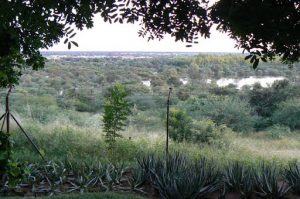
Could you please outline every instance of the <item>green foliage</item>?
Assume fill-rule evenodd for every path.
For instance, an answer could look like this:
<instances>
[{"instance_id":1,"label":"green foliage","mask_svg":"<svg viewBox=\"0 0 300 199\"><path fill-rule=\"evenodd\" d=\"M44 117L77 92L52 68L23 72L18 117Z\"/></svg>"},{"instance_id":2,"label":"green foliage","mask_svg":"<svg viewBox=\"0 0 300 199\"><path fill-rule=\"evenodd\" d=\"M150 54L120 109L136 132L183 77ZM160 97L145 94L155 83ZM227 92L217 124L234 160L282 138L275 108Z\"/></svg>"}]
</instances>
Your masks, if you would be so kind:
<instances>
[{"instance_id":1,"label":"green foliage","mask_svg":"<svg viewBox=\"0 0 300 199\"><path fill-rule=\"evenodd\" d=\"M278 124L276 124L268 128L267 129L267 133L273 138L281 138L285 136L288 136L291 132L290 128L287 126L282 125Z\"/></svg>"},{"instance_id":2,"label":"green foliage","mask_svg":"<svg viewBox=\"0 0 300 199\"><path fill-rule=\"evenodd\" d=\"M128 102L126 98L128 94L124 86L119 84L117 84L112 87L109 91L109 92L105 98L103 121L104 126L103 130L106 134L105 135L105 139L109 146L108 147L112 149L116 141L116 138L121 136L118 132L123 130L126 125L127 118L130 113L129 103Z\"/></svg>"},{"instance_id":3,"label":"green foliage","mask_svg":"<svg viewBox=\"0 0 300 199\"><path fill-rule=\"evenodd\" d=\"M213 120L217 125L225 124L233 130L239 132L249 132L252 128L254 124L254 120L251 114L251 108L249 104L245 101L235 97L223 96L209 96L206 98L196 98L186 101L181 105L187 108L189 113L195 118L201 119L205 118Z\"/></svg>"},{"instance_id":4,"label":"green foliage","mask_svg":"<svg viewBox=\"0 0 300 199\"><path fill-rule=\"evenodd\" d=\"M286 185L285 183L281 183L281 185L278 181L278 170L272 165L267 165L263 164L260 169L256 170L255 177L256 183L258 187L257 193L259 197L266 198L273 198L280 199L284 198L287 194L291 187Z\"/></svg>"},{"instance_id":5,"label":"green foliage","mask_svg":"<svg viewBox=\"0 0 300 199\"><path fill-rule=\"evenodd\" d=\"M0 179L8 171L9 167L9 162L11 154L11 144L9 139L9 135L6 133L2 131L0 131Z\"/></svg>"},{"instance_id":6,"label":"green foliage","mask_svg":"<svg viewBox=\"0 0 300 199\"><path fill-rule=\"evenodd\" d=\"M20 173L14 171L14 174L18 174L17 183L10 187L13 190L18 190L19 192L25 190L29 191L34 194L48 193L50 196L62 193L71 193L73 192L82 193L94 191L111 191L115 189L120 185L120 181L124 174L125 169L123 165L115 165L110 163L96 162L90 163L84 162L78 165L73 164L67 160L63 162L45 162L38 164L34 163L22 165L24 172ZM13 179L11 176L8 180L7 184L11 184Z\"/></svg>"},{"instance_id":7,"label":"green foliage","mask_svg":"<svg viewBox=\"0 0 300 199\"><path fill-rule=\"evenodd\" d=\"M0 131L0 193L5 190L5 188L4 184L6 184L7 188L14 187L16 186L23 172L21 165L16 162L12 159L12 142L10 138L10 135L2 131Z\"/></svg>"},{"instance_id":8,"label":"green foliage","mask_svg":"<svg viewBox=\"0 0 300 199\"><path fill-rule=\"evenodd\" d=\"M266 117L271 117L280 102L284 101L290 97L293 96L297 96L298 92L294 90L292 86L290 86L288 81L286 80L281 80L283 81L278 81L273 84L272 87L266 88L264 88L258 84L253 85L253 91L252 89L249 93L249 102L259 116Z\"/></svg>"},{"instance_id":9,"label":"green foliage","mask_svg":"<svg viewBox=\"0 0 300 199\"><path fill-rule=\"evenodd\" d=\"M159 191L161 198L168 199L195 199L201 197L205 197L218 189L218 172L216 168L210 162L205 159L193 162L189 162L187 158L182 155L178 154L174 154L167 157L165 161L158 158L154 156L149 156L140 161L141 166L144 170L149 172L150 177L152 185Z\"/></svg>"},{"instance_id":10,"label":"green foliage","mask_svg":"<svg viewBox=\"0 0 300 199\"><path fill-rule=\"evenodd\" d=\"M170 109L169 120L169 128L170 134L169 134L172 139L179 142L186 141L190 141L192 138L192 120L190 116L184 111L176 108L172 108Z\"/></svg>"},{"instance_id":11,"label":"green foliage","mask_svg":"<svg viewBox=\"0 0 300 199\"><path fill-rule=\"evenodd\" d=\"M148 176L149 177L144 169L139 165L137 167L133 168L131 172L132 172L132 176L128 179L129 185L130 183L131 189L132 191L136 190L143 185L144 185L147 180Z\"/></svg>"},{"instance_id":12,"label":"green foliage","mask_svg":"<svg viewBox=\"0 0 300 199\"><path fill-rule=\"evenodd\" d=\"M298 129L300 129L300 99L298 98L293 98L279 104L278 107L278 108L274 113L272 117L273 122L276 123L283 125L285 125L289 127L293 130Z\"/></svg>"},{"instance_id":13,"label":"green foliage","mask_svg":"<svg viewBox=\"0 0 300 199\"><path fill-rule=\"evenodd\" d=\"M299 2L288 1L284 2L271 0L261 3L254 3L250 0L241 2L232 2L228 0L222 0L215 3L212 7L208 6L208 1L200 1L195 0L170 2L166 1L160 3L132 0L128 3L116 1L91 1L81 2L80 7L76 1L56 2L45 3L42 7L39 2L32 0L21 1L6 1L2 3L0 11L0 56L0 86L5 87L9 85L18 83L24 67L29 66L36 70L44 66L45 60L39 50L50 47L64 38L64 42L70 50L72 46L79 46L74 40L75 32L69 27L75 27L80 30L84 28L92 28L94 23L93 16L97 14L101 15L105 22L113 23L133 23L141 21L141 30L137 33L142 37L148 37L148 39L161 39L167 34L171 35L176 41L180 40L188 43L186 47L191 47L192 42L197 43L198 35L209 37L211 25L218 24L217 29L226 32L237 42L237 46L251 54L247 56L255 69L260 61L273 60L275 55L280 55L283 63L293 63L299 61L299 36L298 14ZM247 14L253 12L259 13L249 20ZM181 60L177 60L172 63L176 66L185 63ZM272 13L266 17L265 12ZM186 8L179 12L180 8ZM278 28L273 26L279 24ZM49 10L56 10L50 13ZM10 10L7 8L15 8Z\"/></svg>"},{"instance_id":14,"label":"green foliage","mask_svg":"<svg viewBox=\"0 0 300 199\"><path fill-rule=\"evenodd\" d=\"M298 164L296 163L292 163L294 164L290 164L289 166L285 171L285 178L287 181L287 182L292 189L294 193L300 195L300 169Z\"/></svg>"},{"instance_id":15,"label":"green foliage","mask_svg":"<svg viewBox=\"0 0 300 199\"><path fill-rule=\"evenodd\" d=\"M226 146L230 143L229 137L232 132L232 130L227 127L225 126L227 125L221 125L219 126L211 120L209 118L208 120L204 120L196 121L193 122L192 132L193 142L198 143L204 143L219 146Z\"/></svg>"},{"instance_id":16,"label":"green foliage","mask_svg":"<svg viewBox=\"0 0 300 199\"><path fill-rule=\"evenodd\" d=\"M264 62L268 59L273 60L275 55L281 56L282 62L289 63L299 61L299 46L295 48L295 44L299 44L299 30L299 25L294 25L296 21L299 21L299 2L291 1L285 1L283 2L278 0L256 1L248 0L242 1L220 0L212 8L210 15L214 23L218 24L217 29L225 32L238 43L237 45L245 51L250 54L245 58L250 60L254 68L256 68L260 60ZM249 13L256 13L254 16L249 17ZM286 34L286 30L289 30L289 35ZM279 25L276 27L273 25L275 24ZM298 38L298 39L294 40L291 38Z\"/></svg>"},{"instance_id":17,"label":"green foliage","mask_svg":"<svg viewBox=\"0 0 300 199\"><path fill-rule=\"evenodd\" d=\"M232 162L225 168L224 172L224 176L223 178L225 190L224 191L225 193L230 191L232 190L236 191L240 194L242 199L251 199L253 196L255 189L256 184L254 176L254 172L253 169L248 166L244 165L244 163L238 162Z\"/></svg>"}]
</instances>

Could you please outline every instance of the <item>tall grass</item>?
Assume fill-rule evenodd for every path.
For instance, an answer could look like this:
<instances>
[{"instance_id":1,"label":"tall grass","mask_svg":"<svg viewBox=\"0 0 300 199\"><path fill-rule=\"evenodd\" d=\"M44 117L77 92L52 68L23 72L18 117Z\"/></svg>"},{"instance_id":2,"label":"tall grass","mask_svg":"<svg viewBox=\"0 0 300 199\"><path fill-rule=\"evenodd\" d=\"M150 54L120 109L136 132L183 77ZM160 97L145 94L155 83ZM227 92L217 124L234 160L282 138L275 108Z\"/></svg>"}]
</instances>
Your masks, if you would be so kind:
<instances>
[{"instance_id":1,"label":"tall grass","mask_svg":"<svg viewBox=\"0 0 300 199\"><path fill-rule=\"evenodd\" d=\"M155 153L160 155L164 155L165 143L165 134L163 131L157 132L137 132L135 128L130 128L122 132L123 138L118 139L113 157L107 149L103 134L100 128L81 126L65 121L61 122L57 121L47 124L41 124L31 120L23 121L23 127L31 136L33 140L37 144L47 160L55 160L62 161L67 160L75 162L116 161L130 164L135 163L136 158L151 153ZM300 135L294 135L280 139L269 139L266 134L261 133L255 135L245 136L235 135L231 137L230 144L225 147L203 144L194 144L185 142L179 143L171 141L170 146L170 150L174 152L181 152L193 158L198 159L204 157L217 160L221 166L229 162L239 160L251 164L255 164L263 160L269 162L273 162L281 167L285 166L290 162L300 157ZM13 157L18 160L24 162L39 162L41 159L32 147L28 141L15 126L11 137L14 144L14 150Z\"/></svg>"}]
</instances>

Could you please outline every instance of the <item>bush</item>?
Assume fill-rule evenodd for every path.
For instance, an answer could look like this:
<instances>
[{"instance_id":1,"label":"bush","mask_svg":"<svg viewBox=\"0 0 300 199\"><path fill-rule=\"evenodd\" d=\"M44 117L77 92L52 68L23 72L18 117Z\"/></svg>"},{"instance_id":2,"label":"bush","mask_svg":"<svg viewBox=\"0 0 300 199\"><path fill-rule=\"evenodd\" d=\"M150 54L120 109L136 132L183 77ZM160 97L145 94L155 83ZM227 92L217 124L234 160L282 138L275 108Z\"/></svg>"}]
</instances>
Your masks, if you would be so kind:
<instances>
[{"instance_id":1,"label":"bush","mask_svg":"<svg viewBox=\"0 0 300 199\"><path fill-rule=\"evenodd\" d=\"M255 118L255 122L254 127L256 131L259 131L264 130L269 127L272 126L273 122L272 122L271 118L267 117L268 118L263 117L259 117L261 116Z\"/></svg>"},{"instance_id":2,"label":"bush","mask_svg":"<svg viewBox=\"0 0 300 199\"><path fill-rule=\"evenodd\" d=\"M281 138L286 135L290 133L291 133L291 131L289 127L287 126L276 124L272 126L267 129L268 134L273 138Z\"/></svg>"},{"instance_id":3,"label":"bush","mask_svg":"<svg viewBox=\"0 0 300 199\"><path fill-rule=\"evenodd\" d=\"M264 88L258 84L254 85L252 90L249 93L249 101L251 105L255 110L258 115L264 117L270 117L274 112L276 110L277 104L285 100L294 94L291 91L291 86L289 86L289 84L287 80L281 80L283 81L278 81L273 84L272 87Z\"/></svg>"},{"instance_id":4,"label":"bush","mask_svg":"<svg viewBox=\"0 0 300 199\"><path fill-rule=\"evenodd\" d=\"M209 119L207 120L195 121L193 124L192 137L193 135L193 141L196 142L211 144L220 145L228 145L229 141L228 138L227 140L229 134L233 131L225 125L221 125L219 126L211 120Z\"/></svg>"},{"instance_id":5,"label":"bush","mask_svg":"<svg viewBox=\"0 0 300 199\"><path fill-rule=\"evenodd\" d=\"M0 131L0 179L1 179L3 174L5 174L8 168L9 158L10 160L11 148L11 144L9 138L9 134L6 133L2 131Z\"/></svg>"},{"instance_id":6,"label":"bush","mask_svg":"<svg viewBox=\"0 0 300 199\"><path fill-rule=\"evenodd\" d=\"M237 132L247 132L251 131L254 125L254 117L250 116L252 111L250 106L247 102L235 97L225 96L210 96L206 98L196 98L191 100L187 100L182 106L187 107L188 111L194 118L201 119L210 119L214 121L218 125L225 124L233 130Z\"/></svg>"},{"instance_id":7,"label":"bush","mask_svg":"<svg viewBox=\"0 0 300 199\"><path fill-rule=\"evenodd\" d=\"M59 110L57 106L29 106L29 116L35 121L37 121L43 124L45 124L55 120L59 112Z\"/></svg>"},{"instance_id":8,"label":"bush","mask_svg":"<svg viewBox=\"0 0 300 199\"><path fill-rule=\"evenodd\" d=\"M278 108L274 113L272 117L273 122L276 123L283 125L285 125L289 127L293 130L298 129L300 129L300 99L298 98L293 98L279 104L278 107Z\"/></svg>"},{"instance_id":9,"label":"bush","mask_svg":"<svg viewBox=\"0 0 300 199\"><path fill-rule=\"evenodd\" d=\"M184 111L180 109L175 108L171 108L170 111L169 128L170 126L170 137L176 141L180 142L183 141L187 141L191 140L192 134L191 127L192 129L192 120L190 116Z\"/></svg>"}]
</instances>

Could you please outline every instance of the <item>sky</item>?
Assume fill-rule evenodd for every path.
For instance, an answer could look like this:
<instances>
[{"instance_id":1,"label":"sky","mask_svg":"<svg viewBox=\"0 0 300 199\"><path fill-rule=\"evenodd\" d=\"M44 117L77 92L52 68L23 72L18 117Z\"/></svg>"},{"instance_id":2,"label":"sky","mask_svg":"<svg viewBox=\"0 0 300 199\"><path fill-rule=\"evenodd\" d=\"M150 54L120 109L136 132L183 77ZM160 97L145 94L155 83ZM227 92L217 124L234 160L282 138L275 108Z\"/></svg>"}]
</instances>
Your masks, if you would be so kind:
<instances>
[{"instance_id":1,"label":"sky","mask_svg":"<svg viewBox=\"0 0 300 199\"><path fill-rule=\"evenodd\" d=\"M77 35L73 38L79 45L79 47L72 47L71 51L133 51L178 52L241 52L241 50L234 48L235 42L226 35L213 30L210 39L199 38L199 44L195 44L191 47L187 48L186 43L180 42L175 42L174 38L167 36L162 40L154 40L148 42L147 38L142 38L138 36L138 32L139 28L138 24L111 24L103 22L100 17L95 17L94 21L95 23L93 29L86 29L82 31L77 30ZM51 51L64 51L68 50L67 46L63 41L49 49Z\"/></svg>"}]
</instances>

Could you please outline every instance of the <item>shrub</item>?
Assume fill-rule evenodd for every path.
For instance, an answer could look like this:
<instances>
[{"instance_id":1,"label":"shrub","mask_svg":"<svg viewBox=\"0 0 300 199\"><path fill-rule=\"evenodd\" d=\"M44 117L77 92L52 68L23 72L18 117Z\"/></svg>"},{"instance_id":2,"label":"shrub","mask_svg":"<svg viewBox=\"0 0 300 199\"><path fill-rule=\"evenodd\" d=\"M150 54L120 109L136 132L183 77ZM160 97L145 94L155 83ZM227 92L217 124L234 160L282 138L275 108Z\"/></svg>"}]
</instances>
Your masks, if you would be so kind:
<instances>
[{"instance_id":1,"label":"shrub","mask_svg":"<svg viewBox=\"0 0 300 199\"><path fill-rule=\"evenodd\" d=\"M57 106L36 106L32 105L34 106L28 106L29 111L28 111L30 115L29 116L34 120L39 122L43 124L45 124L55 120L59 112L59 110Z\"/></svg>"},{"instance_id":2,"label":"shrub","mask_svg":"<svg viewBox=\"0 0 300 199\"><path fill-rule=\"evenodd\" d=\"M227 145L230 141L225 139L227 138L229 133L232 133L232 130L225 125L221 125L219 126L211 120L207 118L207 120L194 121L192 131L193 141L196 142L211 144L222 145Z\"/></svg>"},{"instance_id":3,"label":"shrub","mask_svg":"<svg viewBox=\"0 0 300 199\"><path fill-rule=\"evenodd\" d=\"M11 144L9 138L9 134L6 133L2 131L0 131L0 179L2 179L2 174L3 176L6 172L8 168L9 158L10 160L11 148Z\"/></svg>"},{"instance_id":4,"label":"shrub","mask_svg":"<svg viewBox=\"0 0 300 199\"><path fill-rule=\"evenodd\" d=\"M290 88L289 84L287 80L281 80L283 81L278 81L273 84L272 87L266 88L264 88L258 84L254 85L252 90L249 93L249 101L251 105L255 110L258 115L264 117L270 117L276 109L277 104L285 100L290 96L291 96Z\"/></svg>"},{"instance_id":5,"label":"shrub","mask_svg":"<svg viewBox=\"0 0 300 199\"><path fill-rule=\"evenodd\" d=\"M287 126L276 124L268 128L267 129L267 133L273 138L281 138L286 135L290 133L291 133L291 131L289 127Z\"/></svg>"},{"instance_id":6,"label":"shrub","mask_svg":"<svg viewBox=\"0 0 300 199\"><path fill-rule=\"evenodd\" d=\"M254 127L256 131L259 131L264 130L269 127L272 126L273 122L272 122L271 118L267 117L262 117L260 116L255 118L255 122Z\"/></svg>"},{"instance_id":7,"label":"shrub","mask_svg":"<svg viewBox=\"0 0 300 199\"><path fill-rule=\"evenodd\" d=\"M233 130L239 132L248 132L252 130L254 123L254 119L251 115L252 110L249 104L245 101L235 97L225 96L211 96L204 98L195 98L187 101L182 105L187 108L189 113L194 117L200 119L206 118L214 121L218 125L225 124Z\"/></svg>"},{"instance_id":8,"label":"shrub","mask_svg":"<svg viewBox=\"0 0 300 199\"><path fill-rule=\"evenodd\" d=\"M274 113L272 117L273 122L276 123L288 126L289 127L293 130L298 129L300 129L300 98L293 98L279 104L278 107L278 108Z\"/></svg>"},{"instance_id":9,"label":"shrub","mask_svg":"<svg viewBox=\"0 0 300 199\"><path fill-rule=\"evenodd\" d=\"M175 108L171 108L170 111L169 128L170 126L170 137L174 140L179 142L183 141L187 141L191 140L192 134L191 127L192 129L192 120L190 116L184 111L180 109Z\"/></svg>"}]
</instances>

